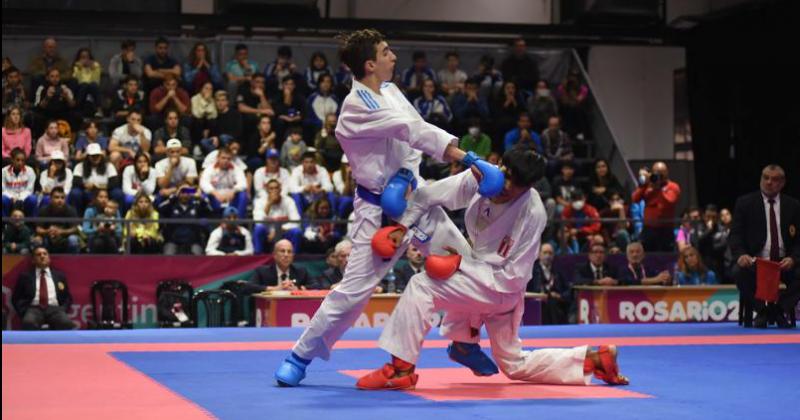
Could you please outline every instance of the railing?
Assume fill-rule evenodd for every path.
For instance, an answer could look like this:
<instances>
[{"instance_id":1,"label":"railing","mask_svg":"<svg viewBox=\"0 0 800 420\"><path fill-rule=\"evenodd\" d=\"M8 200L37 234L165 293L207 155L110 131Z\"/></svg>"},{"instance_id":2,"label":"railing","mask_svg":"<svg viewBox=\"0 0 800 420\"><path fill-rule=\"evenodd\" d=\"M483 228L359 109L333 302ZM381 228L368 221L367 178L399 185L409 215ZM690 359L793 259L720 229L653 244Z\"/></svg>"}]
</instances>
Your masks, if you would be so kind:
<instances>
[{"instance_id":1,"label":"railing","mask_svg":"<svg viewBox=\"0 0 800 420\"><path fill-rule=\"evenodd\" d=\"M121 224L125 232L130 224L157 224L161 227L165 225L197 225L210 230L223 223L245 226L252 234L254 225L261 224L279 229L281 225L289 223L299 224L303 226L309 223L331 223L338 226L347 225L350 221L341 219L309 219L305 218L293 220L269 221L250 219L238 219L232 220L220 218L161 218L157 220L147 219L129 219L119 218L97 219L87 219L79 217L66 218L52 217L25 217L17 220L6 217L2 217L3 224L19 221L28 224L72 224L81 229L81 225L85 222L95 223L99 221ZM598 222L604 225L622 222L632 223L636 220L629 218L601 218L592 220L582 219L554 219L548 221L548 225L560 227L566 224L582 224ZM124 251L125 255L131 254L131 243L123 236ZM671 222L677 227L681 219L660 219L659 222ZM451 219L457 226L464 227L464 222L463 218ZM632 232L632 226L627 231Z\"/></svg>"}]
</instances>

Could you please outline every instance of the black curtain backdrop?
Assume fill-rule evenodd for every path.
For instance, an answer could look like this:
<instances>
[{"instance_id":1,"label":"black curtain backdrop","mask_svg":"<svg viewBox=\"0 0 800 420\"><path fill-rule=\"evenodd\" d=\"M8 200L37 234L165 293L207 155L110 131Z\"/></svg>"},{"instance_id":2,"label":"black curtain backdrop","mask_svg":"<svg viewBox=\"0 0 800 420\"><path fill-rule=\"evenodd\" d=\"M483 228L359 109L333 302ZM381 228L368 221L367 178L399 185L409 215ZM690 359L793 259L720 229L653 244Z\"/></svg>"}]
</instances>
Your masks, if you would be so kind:
<instances>
[{"instance_id":1,"label":"black curtain backdrop","mask_svg":"<svg viewBox=\"0 0 800 420\"><path fill-rule=\"evenodd\" d=\"M687 64L690 112L692 127L698 197L701 205L712 203L725 207L732 206L738 196L758 189L760 172L768 163L780 164L787 171L787 184L783 192L800 198L800 71L798 67L800 44L800 2L791 0L748 5L726 15L708 18L690 31L687 46Z\"/></svg>"}]
</instances>

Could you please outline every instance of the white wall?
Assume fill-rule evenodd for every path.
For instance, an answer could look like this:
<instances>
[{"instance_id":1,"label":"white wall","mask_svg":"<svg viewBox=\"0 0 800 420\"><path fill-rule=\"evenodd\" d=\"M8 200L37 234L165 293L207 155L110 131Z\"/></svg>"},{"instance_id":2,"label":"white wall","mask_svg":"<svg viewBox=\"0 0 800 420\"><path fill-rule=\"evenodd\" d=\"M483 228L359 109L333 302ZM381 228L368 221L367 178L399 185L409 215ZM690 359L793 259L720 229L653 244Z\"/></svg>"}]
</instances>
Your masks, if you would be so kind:
<instances>
[{"instance_id":1,"label":"white wall","mask_svg":"<svg viewBox=\"0 0 800 420\"><path fill-rule=\"evenodd\" d=\"M542 24L551 24L551 12L552 0L405 0L331 0L331 17L338 18L389 19L439 21L487 22L496 23ZM320 15L324 15L325 1L318 0Z\"/></svg>"},{"instance_id":2,"label":"white wall","mask_svg":"<svg viewBox=\"0 0 800 420\"><path fill-rule=\"evenodd\" d=\"M609 126L617 139L618 145L627 159L671 159L673 155L673 70L686 66L684 48L670 47L599 46L590 48L588 70L596 96L606 116Z\"/></svg>"}]
</instances>

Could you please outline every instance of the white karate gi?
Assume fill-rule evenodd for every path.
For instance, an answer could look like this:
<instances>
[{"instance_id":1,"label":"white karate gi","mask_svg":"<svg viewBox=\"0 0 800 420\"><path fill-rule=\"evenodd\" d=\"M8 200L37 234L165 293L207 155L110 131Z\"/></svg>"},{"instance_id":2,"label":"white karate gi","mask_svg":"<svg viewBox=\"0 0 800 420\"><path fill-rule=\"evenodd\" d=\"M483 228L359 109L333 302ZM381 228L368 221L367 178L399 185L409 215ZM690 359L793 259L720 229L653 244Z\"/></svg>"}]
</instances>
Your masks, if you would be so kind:
<instances>
[{"instance_id":1,"label":"white karate gi","mask_svg":"<svg viewBox=\"0 0 800 420\"><path fill-rule=\"evenodd\" d=\"M416 364L422 343L431 326L431 314L439 310L447 311L441 331L442 335L459 342L478 343L480 338L476 333L484 323L489 334L493 358L502 372L511 379L550 384L588 384L591 377L582 373L587 346L564 349L523 350L518 333L523 314L525 289L538 253L541 236L546 224L546 213L538 192L531 188L512 203L496 205L477 194L478 184L469 170L418 189L401 221L406 226L416 225L432 237L423 251L444 254L444 245L456 248L462 256L461 268L450 278L443 281L432 280L424 271L412 277L379 340L380 347L405 361ZM424 214L432 206L440 206L453 210L466 208L465 220L472 247L440 208L434 207L425 220Z\"/></svg>"},{"instance_id":2,"label":"white karate gi","mask_svg":"<svg viewBox=\"0 0 800 420\"><path fill-rule=\"evenodd\" d=\"M379 94L355 80L350 92L343 102L335 134L348 158L356 183L374 193L380 193L390 178L402 167L411 170L422 184L418 171L422 152L440 161L448 144L457 145L458 138L424 121L398 88L393 83L382 83ZM355 218L350 231L353 247L342 282L327 296L293 349L298 356L307 359L318 357L327 360L334 344L357 319L379 282L404 252L399 251L391 261L384 261L372 253L371 244L372 235L381 227L382 208L367 202L356 196L354 203Z\"/></svg>"}]
</instances>

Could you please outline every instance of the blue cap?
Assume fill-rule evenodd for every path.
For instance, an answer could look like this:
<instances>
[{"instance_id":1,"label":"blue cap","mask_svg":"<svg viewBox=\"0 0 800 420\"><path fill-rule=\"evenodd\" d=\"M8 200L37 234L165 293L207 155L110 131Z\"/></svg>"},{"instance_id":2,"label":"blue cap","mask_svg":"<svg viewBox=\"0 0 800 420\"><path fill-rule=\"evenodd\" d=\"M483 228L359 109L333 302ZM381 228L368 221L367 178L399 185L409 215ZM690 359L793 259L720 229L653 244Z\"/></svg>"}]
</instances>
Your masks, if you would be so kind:
<instances>
[{"instance_id":1,"label":"blue cap","mask_svg":"<svg viewBox=\"0 0 800 420\"><path fill-rule=\"evenodd\" d=\"M266 158L278 158L280 155L277 149L271 148L272 149L268 149L266 153Z\"/></svg>"},{"instance_id":2,"label":"blue cap","mask_svg":"<svg viewBox=\"0 0 800 420\"><path fill-rule=\"evenodd\" d=\"M223 213L223 217L228 217L232 215L239 216L238 211L235 207L231 206L227 206L224 210Z\"/></svg>"}]
</instances>

